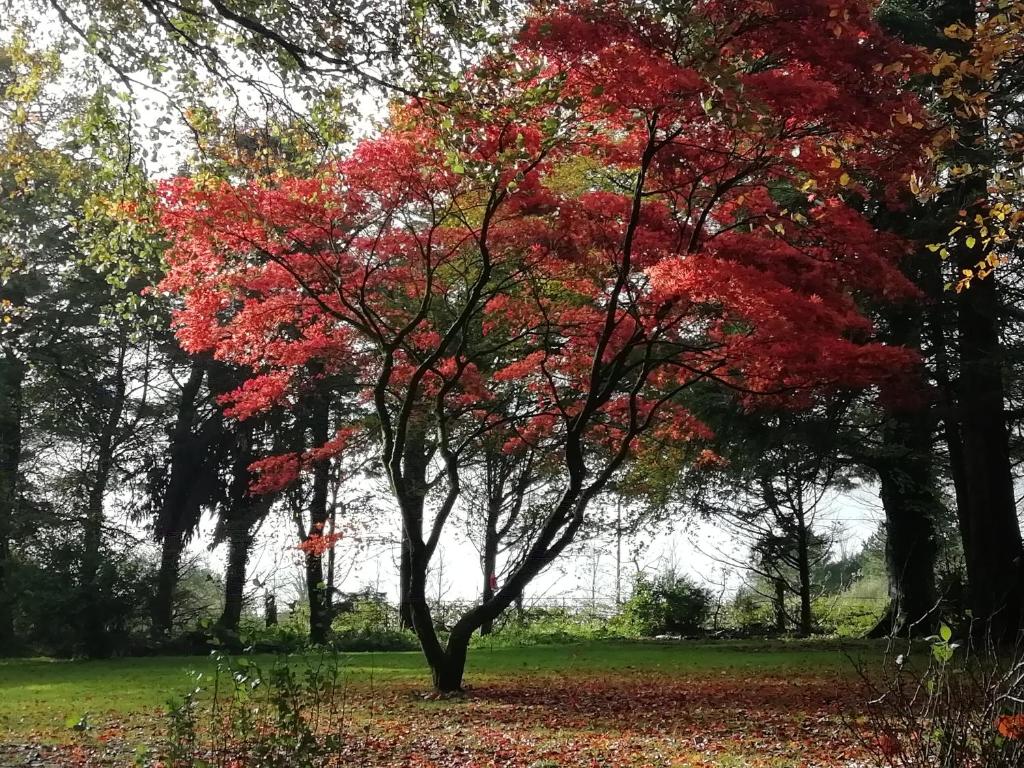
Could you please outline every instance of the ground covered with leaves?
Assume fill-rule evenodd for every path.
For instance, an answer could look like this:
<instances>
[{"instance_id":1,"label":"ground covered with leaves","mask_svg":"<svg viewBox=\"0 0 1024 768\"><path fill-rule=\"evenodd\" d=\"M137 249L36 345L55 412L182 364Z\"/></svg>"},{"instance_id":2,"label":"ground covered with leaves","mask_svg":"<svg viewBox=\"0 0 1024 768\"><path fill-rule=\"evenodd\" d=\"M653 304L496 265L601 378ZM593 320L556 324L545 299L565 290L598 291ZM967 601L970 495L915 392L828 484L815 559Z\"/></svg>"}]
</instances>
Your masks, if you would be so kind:
<instances>
[{"instance_id":1,"label":"ground covered with leaves","mask_svg":"<svg viewBox=\"0 0 1024 768\"><path fill-rule=\"evenodd\" d=\"M438 700L426 695L424 673L416 654L354 654L344 658L343 700L327 724L336 738L330 764L341 766L449 766L545 768L559 766L821 767L862 765L866 756L852 726L866 699L857 681L855 662L880 663L880 651L870 646L705 644L650 645L617 643L537 648L476 650L467 679L470 687L462 698ZM162 701L189 687L188 666L201 670L205 660L151 659L96 663L7 662L0 665L0 766L81 766L158 765L169 727Z\"/></svg>"}]
</instances>

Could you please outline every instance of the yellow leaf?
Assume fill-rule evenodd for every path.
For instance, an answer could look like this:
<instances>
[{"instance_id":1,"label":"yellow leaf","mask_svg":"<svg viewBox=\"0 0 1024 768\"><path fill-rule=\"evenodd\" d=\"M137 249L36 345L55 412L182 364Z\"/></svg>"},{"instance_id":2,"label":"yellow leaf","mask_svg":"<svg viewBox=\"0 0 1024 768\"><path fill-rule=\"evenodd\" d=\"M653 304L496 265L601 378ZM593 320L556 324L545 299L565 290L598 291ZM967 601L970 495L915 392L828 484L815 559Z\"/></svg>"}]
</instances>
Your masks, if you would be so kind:
<instances>
[{"instance_id":1,"label":"yellow leaf","mask_svg":"<svg viewBox=\"0 0 1024 768\"><path fill-rule=\"evenodd\" d=\"M966 244L969 249L973 249L976 244L976 238L973 236L968 236L965 241Z\"/></svg>"},{"instance_id":2,"label":"yellow leaf","mask_svg":"<svg viewBox=\"0 0 1024 768\"><path fill-rule=\"evenodd\" d=\"M849 174L844 172L840 177L839 180L840 185L846 187L850 182L850 178Z\"/></svg>"}]
</instances>

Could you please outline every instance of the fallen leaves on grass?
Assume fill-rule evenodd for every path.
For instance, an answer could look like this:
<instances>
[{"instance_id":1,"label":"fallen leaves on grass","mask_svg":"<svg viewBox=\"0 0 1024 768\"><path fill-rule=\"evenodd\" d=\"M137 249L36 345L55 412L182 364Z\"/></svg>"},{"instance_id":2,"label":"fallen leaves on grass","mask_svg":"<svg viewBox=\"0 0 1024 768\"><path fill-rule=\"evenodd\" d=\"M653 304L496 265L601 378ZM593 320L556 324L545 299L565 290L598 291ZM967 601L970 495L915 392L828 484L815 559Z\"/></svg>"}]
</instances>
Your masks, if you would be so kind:
<instances>
[{"instance_id":1,"label":"fallen leaves on grass","mask_svg":"<svg viewBox=\"0 0 1024 768\"><path fill-rule=\"evenodd\" d=\"M334 723L343 745L332 757L329 766L376 766L382 768L599 768L723 768L843 768L863 764L865 757L856 738L843 723L859 708L862 697L842 678L741 678L733 674L710 679L666 678L650 674L601 677L534 677L481 683L459 699L427 700L412 686L396 686L383 691L359 686L349 689L345 720ZM107 724L90 736L94 749L66 750L42 764L83 767L131 764L110 761L130 753L116 724Z\"/></svg>"}]
</instances>

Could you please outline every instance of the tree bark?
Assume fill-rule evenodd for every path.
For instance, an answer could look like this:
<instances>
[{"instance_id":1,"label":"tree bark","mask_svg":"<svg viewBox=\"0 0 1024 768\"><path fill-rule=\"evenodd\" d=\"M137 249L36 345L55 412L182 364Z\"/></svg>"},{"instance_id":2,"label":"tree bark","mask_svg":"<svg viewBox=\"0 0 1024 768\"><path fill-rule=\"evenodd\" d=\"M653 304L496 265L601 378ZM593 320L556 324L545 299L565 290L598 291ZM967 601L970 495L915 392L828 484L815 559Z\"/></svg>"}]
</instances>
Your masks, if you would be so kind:
<instances>
[{"instance_id":1,"label":"tree bark","mask_svg":"<svg viewBox=\"0 0 1024 768\"><path fill-rule=\"evenodd\" d=\"M780 634L784 634L786 630L787 619L785 607L785 600L787 588L785 580L781 578L773 579L774 592L773 607L775 615L775 629Z\"/></svg>"},{"instance_id":2,"label":"tree bark","mask_svg":"<svg viewBox=\"0 0 1024 768\"><path fill-rule=\"evenodd\" d=\"M232 477L228 493L227 505L222 511L221 525L228 544L227 565L225 575L225 593L224 607L218 624L221 629L233 634L237 634L244 605L244 591L248 561L255 538L254 530L269 511L273 498L268 495L253 496L249 493L252 477L248 469L255 457L252 445L253 435L253 426L245 423L236 437L236 454L232 468Z\"/></svg>"},{"instance_id":3,"label":"tree bark","mask_svg":"<svg viewBox=\"0 0 1024 768\"><path fill-rule=\"evenodd\" d=\"M11 539L18 505L22 431L23 386L25 373L24 363L9 353L0 362L0 649L11 650L14 644L13 596L10 585Z\"/></svg>"},{"instance_id":4,"label":"tree bark","mask_svg":"<svg viewBox=\"0 0 1024 768\"><path fill-rule=\"evenodd\" d=\"M1009 435L1005 417L1000 345L998 333L996 278L991 276L960 293L958 325L961 368L958 392L959 431L962 443L968 510L962 518L971 612L980 623L976 629L991 634L995 640L1014 643L1021 628L1022 590L1022 561L1024 554L1016 507L1009 450ZM967 257L960 263L968 263L973 257Z\"/></svg>"}]
</instances>

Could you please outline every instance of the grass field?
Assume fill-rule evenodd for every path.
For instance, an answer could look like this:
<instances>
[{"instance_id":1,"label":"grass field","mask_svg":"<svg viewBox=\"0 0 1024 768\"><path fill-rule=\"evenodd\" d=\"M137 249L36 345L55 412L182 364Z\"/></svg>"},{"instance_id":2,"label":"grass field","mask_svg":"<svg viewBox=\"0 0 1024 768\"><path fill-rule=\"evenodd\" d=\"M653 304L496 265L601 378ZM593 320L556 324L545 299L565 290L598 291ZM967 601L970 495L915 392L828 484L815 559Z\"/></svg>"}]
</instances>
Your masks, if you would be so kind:
<instances>
[{"instance_id":1,"label":"grass field","mask_svg":"<svg viewBox=\"0 0 1024 768\"><path fill-rule=\"evenodd\" d=\"M456 701L431 701L419 696L429 685L419 653L359 653L344 656L347 706L345 745L350 752L339 765L521 766L529 768L564 765L620 766L852 766L860 750L846 723L863 701L851 658L877 664L881 649L870 644L798 643L684 643L610 643L473 650L467 674L468 696ZM158 742L164 724L160 714L167 700L190 686L189 670L210 671L209 659L168 657L85 662L41 660L0 660L0 745L0 766L20 765L26 754L39 755L38 765L130 765L128 757L142 745Z\"/></svg>"}]
</instances>

